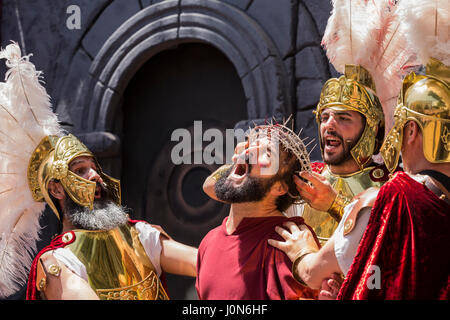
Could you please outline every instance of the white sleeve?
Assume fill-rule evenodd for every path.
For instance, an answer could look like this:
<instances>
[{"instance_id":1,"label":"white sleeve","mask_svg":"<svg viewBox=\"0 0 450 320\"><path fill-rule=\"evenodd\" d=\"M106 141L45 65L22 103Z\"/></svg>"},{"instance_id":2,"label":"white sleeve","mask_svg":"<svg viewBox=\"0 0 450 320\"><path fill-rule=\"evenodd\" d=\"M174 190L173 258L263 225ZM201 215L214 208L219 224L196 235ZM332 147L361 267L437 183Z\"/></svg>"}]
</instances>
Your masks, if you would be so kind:
<instances>
[{"instance_id":1,"label":"white sleeve","mask_svg":"<svg viewBox=\"0 0 450 320\"><path fill-rule=\"evenodd\" d=\"M160 264L160 257L162 249L160 238L160 232L149 224L144 222L139 222L135 224L135 226L139 233L139 238L147 254L156 270L157 275L160 276L162 271Z\"/></svg>"},{"instance_id":2,"label":"white sleeve","mask_svg":"<svg viewBox=\"0 0 450 320\"><path fill-rule=\"evenodd\" d=\"M285 216L290 217L302 216L302 214L304 206L303 204L293 204L284 212Z\"/></svg>"},{"instance_id":3,"label":"white sleeve","mask_svg":"<svg viewBox=\"0 0 450 320\"><path fill-rule=\"evenodd\" d=\"M88 282L88 278L86 268L70 249L66 248L57 248L57 249L53 251L53 254L56 259L62 263L70 270L75 274L83 279Z\"/></svg>"},{"instance_id":4,"label":"white sleeve","mask_svg":"<svg viewBox=\"0 0 450 320\"><path fill-rule=\"evenodd\" d=\"M342 272L347 275L356 253L358 247L367 225L371 211L371 207L365 207L358 213L355 226L351 232L344 237L344 223L354 205L357 203L354 201L344 208L344 214L334 234L334 249L337 260Z\"/></svg>"}]
</instances>

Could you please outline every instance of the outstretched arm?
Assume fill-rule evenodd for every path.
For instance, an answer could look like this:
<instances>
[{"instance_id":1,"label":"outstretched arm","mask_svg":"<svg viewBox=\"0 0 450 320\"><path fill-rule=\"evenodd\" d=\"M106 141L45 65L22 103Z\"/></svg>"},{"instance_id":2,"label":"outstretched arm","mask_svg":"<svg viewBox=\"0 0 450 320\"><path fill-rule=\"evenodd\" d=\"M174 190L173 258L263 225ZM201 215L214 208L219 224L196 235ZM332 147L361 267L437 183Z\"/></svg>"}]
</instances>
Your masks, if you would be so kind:
<instances>
[{"instance_id":1,"label":"outstretched arm","mask_svg":"<svg viewBox=\"0 0 450 320\"><path fill-rule=\"evenodd\" d=\"M197 248L185 245L174 240L166 237L162 235L161 238L162 252L161 250L160 262L162 269L166 272L174 274L187 276L196 277L197 252Z\"/></svg>"},{"instance_id":2,"label":"outstretched arm","mask_svg":"<svg viewBox=\"0 0 450 320\"><path fill-rule=\"evenodd\" d=\"M316 289L320 288L323 280L330 277L334 273L341 274L342 272L339 266L334 250L334 239L332 236L321 249L315 253L307 255L299 262L295 271L300 278L310 287Z\"/></svg>"},{"instance_id":3,"label":"outstretched arm","mask_svg":"<svg viewBox=\"0 0 450 320\"><path fill-rule=\"evenodd\" d=\"M283 237L285 241L277 241L270 238L269 244L281 250L286 253L292 262L295 262L293 271L297 279L299 278L309 287L313 289L319 289L323 279L328 278L334 273L342 273L334 252L334 241L333 237L328 240L323 248L319 249L310 230L304 225L298 226L292 222L288 222L283 225L289 230L279 227L275 230Z\"/></svg>"}]
</instances>

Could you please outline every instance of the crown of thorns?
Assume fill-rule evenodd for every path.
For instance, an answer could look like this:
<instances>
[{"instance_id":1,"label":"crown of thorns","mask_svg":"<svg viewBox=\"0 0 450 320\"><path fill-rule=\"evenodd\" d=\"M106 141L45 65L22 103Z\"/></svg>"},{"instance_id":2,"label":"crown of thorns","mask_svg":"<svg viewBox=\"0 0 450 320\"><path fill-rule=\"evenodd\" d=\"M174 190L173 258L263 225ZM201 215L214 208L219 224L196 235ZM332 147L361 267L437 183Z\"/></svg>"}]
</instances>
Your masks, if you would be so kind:
<instances>
[{"instance_id":1,"label":"crown of thorns","mask_svg":"<svg viewBox=\"0 0 450 320\"><path fill-rule=\"evenodd\" d=\"M305 142L310 138L300 139L301 130L297 135L293 130L286 126L289 119L282 124L271 121L271 123L263 125L258 125L251 129L248 135L249 141L255 141L263 136L266 136L280 143L284 150L289 151L297 158L301 166L301 171L311 171L310 154L307 150L307 148L314 140L309 141L306 145Z\"/></svg>"}]
</instances>

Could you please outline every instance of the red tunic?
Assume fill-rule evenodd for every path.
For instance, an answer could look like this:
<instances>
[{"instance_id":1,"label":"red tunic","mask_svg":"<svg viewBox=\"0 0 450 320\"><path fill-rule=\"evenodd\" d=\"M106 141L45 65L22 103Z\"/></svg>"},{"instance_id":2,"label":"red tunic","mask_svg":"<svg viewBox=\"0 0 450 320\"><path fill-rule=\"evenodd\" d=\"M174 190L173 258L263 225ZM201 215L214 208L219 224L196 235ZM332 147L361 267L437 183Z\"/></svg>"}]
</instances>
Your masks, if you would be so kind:
<instances>
[{"instance_id":1,"label":"red tunic","mask_svg":"<svg viewBox=\"0 0 450 320\"><path fill-rule=\"evenodd\" d=\"M387 182L380 190L373 207L368 225L357 251L355 258L346 279L341 288L338 299L450 299L450 205L440 199L426 187L413 179L403 172L397 172L391 181ZM374 277L376 273L372 265L379 266L380 284L379 289L373 286L376 282Z\"/></svg>"},{"instance_id":2,"label":"red tunic","mask_svg":"<svg viewBox=\"0 0 450 320\"><path fill-rule=\"evenodd\" d=\"M221 225L210 231L204 238L199 247L197 265L197 275L196 286L199 298L203 300L247 300L317 298L317 292L301 285L293 278L291 273L292 263L286 254L268 244L268 239L283 240L275 231L275 227L287 221L292 221L298 224L303 224L303 218L299 217L288 218L281 216L244 218L232 234L228 235L226 231L227 216Z\"/></svg>"}]
</instances>

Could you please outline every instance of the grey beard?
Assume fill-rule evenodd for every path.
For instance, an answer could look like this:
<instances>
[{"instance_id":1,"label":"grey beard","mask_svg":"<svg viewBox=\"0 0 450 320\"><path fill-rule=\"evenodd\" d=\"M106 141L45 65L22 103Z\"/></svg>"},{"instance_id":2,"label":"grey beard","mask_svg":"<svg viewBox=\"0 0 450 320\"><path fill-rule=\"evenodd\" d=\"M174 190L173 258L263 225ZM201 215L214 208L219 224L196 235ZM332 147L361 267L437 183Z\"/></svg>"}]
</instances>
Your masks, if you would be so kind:
<instances>
[{"instance_id":1,"label":"grey beard","mask_svg":"<svg viewBox=\"0 0 450 320\"><path fill-rule=\"evenodd\" d=\"M89 230L111 230L126 223L128 219L127 213L125 212L124 208L116 204L112 200L102 201L95 203L95 201L93 210L79 205L73 201L70 197L67 197L64 205L67 219L72 223L75 228Z\"/></svg>"}]
</instances>

